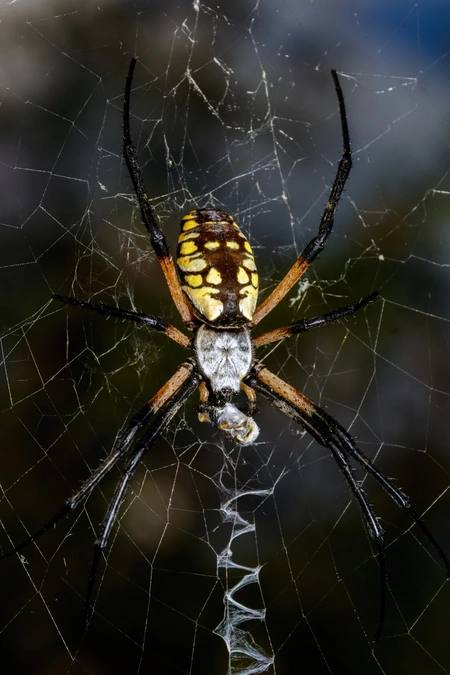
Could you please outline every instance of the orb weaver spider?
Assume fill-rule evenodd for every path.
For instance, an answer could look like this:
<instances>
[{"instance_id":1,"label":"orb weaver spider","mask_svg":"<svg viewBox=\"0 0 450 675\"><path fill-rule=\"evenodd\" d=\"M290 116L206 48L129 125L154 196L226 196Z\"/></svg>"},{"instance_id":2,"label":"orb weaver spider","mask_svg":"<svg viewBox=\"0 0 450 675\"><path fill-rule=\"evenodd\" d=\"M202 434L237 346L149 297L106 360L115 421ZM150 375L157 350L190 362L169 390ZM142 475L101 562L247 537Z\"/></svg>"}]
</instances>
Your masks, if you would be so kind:
<instances>
[{"instance_id":1,"label":"orb weaver spider","mask_svg":"<svg viewBox=\"0 0 450 675\"><path fill-rule=\"evenodd\" d=\"M352 159L345 104L337 72L331 71L338 100L343 141L343 150L331 192L320 222L317 235L309 242L282 280L263 302L257 305L259 279L251 246L231 215L219 209L207 208L193 210L182 218L176 261L178 272L147 196L130 130L130 95L136 61L133 57L127 74L123 112L123 152L139 205L142 219L176 307L187 329L195 334L192 339L160 317L58 295L52 297L68 305L145 325L162 333L194 354L185 361L158 392L135 414L120 434L111 452L75 494L68 499L60 511L35 533L2 556L2 560L21 550L85 501L102 479L128 452L136 439L136 444L127 457L119 480L96 539L85 604L85 621L89 621L92 612L91 601L99 562L128 487L138 465L185 401L198 388L200 392L199 419L218 427L230 440L243 445L253 443L260 433L253 416L257 392L268 399L272 405L299 424L320 444L330 450L360 508L377 550L380 570L381 596L379 620L375 638L379 639L384 621L387 578L382 529L361 485L352 472L350 460L354 460L373 477L399 507L407 511L437 552L450 576L450 563L444 551L411 505L407 496L390 481L356 445L351 436L332 416L254 359L254 349L353 315L374 300L379 294L374 292L356 302L315 317L303 319L252 338L250 332L286 295L324 248L332 230L336 210L352 165ZM242 390L249 400L248 415L236 407L232 401Z\"/></svg>"}]
</instances>

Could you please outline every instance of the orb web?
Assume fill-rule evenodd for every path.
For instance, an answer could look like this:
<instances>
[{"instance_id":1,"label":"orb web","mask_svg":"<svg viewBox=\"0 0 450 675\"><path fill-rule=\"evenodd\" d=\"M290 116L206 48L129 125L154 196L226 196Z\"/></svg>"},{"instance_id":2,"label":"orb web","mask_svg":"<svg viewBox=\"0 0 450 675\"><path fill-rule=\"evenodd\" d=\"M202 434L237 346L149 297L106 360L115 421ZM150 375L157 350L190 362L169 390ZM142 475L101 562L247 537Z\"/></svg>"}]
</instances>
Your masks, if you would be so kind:
<instances>
[{"instance_id":1,"label":"orb web","mask_svg":"<svg viewBox=\"0 0 450 675\"><path fill-rule=\"evenodd\" d=\"M159 389L186 355L166 338L142 328L59 305L50 299L54 292L156 314L181 327L144 228L121 153L121 114L124 83L130 57L139 58L132 93L132 130L150 199L173 252L182 214L208 205L231 212L252 244L261 278L261 298L273 289L317 229L342 149L338 109L330 69L341 73L355 162L325 252L263 325L265 330L342 306L377 289L382 298L352 319L264 348L257 354L268 367L332 414L353 435L361 449L404 490L448 554L448 540L449 280L447 212L449 203L448 92L448 48L438 30L450 12L440 4L369 2L356 14L353 6L258 1L245 3L104 2L96 5L80 0L63 5L50 1L43 3L8 3L2 10L1 134L2 198L0 270L2 277L2 449L0 463L2 551L8 550L46 522L107 455L127 420ZM439 560L413 524L363 472L356 471L384 528L389 583L385 629L378 645L373 645L379 606L378 560L360 514L328 452L266 402L258 399L259 438L255 446L238 448L198 420L194 395L145 459L131 487L104 556L91 623L85 628L82 617L93 544L121 469L112 471L83 507L0 567L2 660L15 672L37 668L32 643L39 652L39 669L73 673L100 672L218 673L289 672L340 673L449 672L447 644L448 587Z\"/></svg>"}]
</instances>

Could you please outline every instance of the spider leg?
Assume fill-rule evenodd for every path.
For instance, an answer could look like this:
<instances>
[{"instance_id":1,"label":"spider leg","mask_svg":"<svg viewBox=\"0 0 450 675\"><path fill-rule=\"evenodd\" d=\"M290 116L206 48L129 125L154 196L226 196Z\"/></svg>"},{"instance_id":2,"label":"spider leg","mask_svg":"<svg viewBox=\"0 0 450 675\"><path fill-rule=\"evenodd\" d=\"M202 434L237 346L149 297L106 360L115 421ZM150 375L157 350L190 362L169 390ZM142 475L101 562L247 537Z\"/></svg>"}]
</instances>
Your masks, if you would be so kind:
<instances>
[{"instance_id":1,"label":"spider leg","mask_svg":"<svg viewBox=\"0 0 450 675\"><path fill-rule=\"evenodd\" d=\"M316 433L312 434L311 427L306 429L320 444L330 449L337 464L346 479L349 486L363 514L370 534L376 545L378 552L378 558L380 573L380 606L378 624L374 639L376 643L379 639L384 625L385 617L387 586L387 574L385 554L383 539L383 530L379 523L371 505L368 501L361 485L355 477L352 469L340 445L332 440L329 431L324 436L322 432L317 432L317 427L312 427Z\"/></svg>"},{"instance_id":2,"label":"spider leg","mask_svg":"<svg viewBox=\"0 0 450 675\"><path fill-rule=\"evenodd\" d=\"M132 141L130 129L130 103L131 87L137 58L133 58L130 63L125 88L123 115L123 153L139 204L143 223L149 233L152 246L158 259L167 282L171 295L184 323L188 325L193 325L195 318L188 300L182 290L172 256L169 251L165 238L157 222L147 196L141 170L137 158L137 153Z\"/></svg>"},{"instance_id":3,"label":"spider leg","mask_svg":"<svg viewBox=\"0 0 450 675\"><path fill-rule=\"evenodd\" d=\"M90 302L78 300L76 298L59 295L53 295L52 298L66 304L99 313L100 314L130 321L140 324L144 324L154 329L163 333L182 346L186 348L191 348L191 339L185 335L175 327L163 319L159 317L116 307L103 303L95 304Z\"/></svg>"},{"instance_id":4,"label":"spider leg","mask_svg":"<svg viewBox=\"0 0 450 675\"><path fill-rule=\"evenodd\" d=\"M265 368L261 368L257 377L272 390L270 396L263 389L258 389L286 414L300 422L304 427L320 444L324 445L323 439L329 437L334 439L345 454L351 457L360 464L385 491L398 506L407 512L437 552L445 567L447 577L450 578L450 562L444 551L427 526L411 505L408 497L386 477L357 446L349 433L330 415ZM287 390L288 392L287 401L280 402ZM278 396L278 403L271 397ZM292 404L298 407L292 409ZM257 365L257 370L261 367Z\"/></svg>"},{"instance_id":5,"label":"spider leg","mask_svg":"<svg viewBox=\"0 0 450 675\"><path fill-rule=\"evenodd\" d=\"M256 411L256 394L252 388L247 386L245 383L241 383L241 389L245 394L247 398L248 403L246 412L249 417L253 417Z\"/></svg>"},{"instance_id":6,"label":"spider leg","mask_svg":"<svg viewBox=\"0 0 450 675\"><path fill-rule=\"evenodd\" d=\"M350 435L327 413L285 382L272 373L261 364L255 364L250 374L243 380L250 386L262 394L277 408L303 426L321 445L330 449L339 467L343 473L364 515L369 532L375 541L379 555L381 593L379 622L375 636L375 641L379 640L383 627L386 601L387 579L383 540L383 531L359 483L354 477L347 458L349 456L359 462L386 491L396 503L407 511L422 530L437 551L445 565L448 576L450 571L450 563L442 549L418 515L409 504L409 499L388 480L356 446Z\"/></svg>"},{"instance_id":7,"label":"spider leg","mask_svg":"<svg viewBox=\"0 0 450 675\"><path fill-rule=\"evenodd\" d=\"M350 304L327 313L311 318L302 319L293 323L265 333L257 337L252 339L253 345L255 348L272 343L302 332L306 332L314 328L321 327L329 323L351 316L378 297L379 293L376 291L355 303Z\"/></svg>"},{"instance_id":8,"label":"spider leg","mask_svg":"<svg viewBox=\"0 0 450 675\"><path fill-rule=\"evenodd\" d=\"M65 516L71 512L90 495L92 491L101 480L127 451L132 443L136 434L146 423L152 412L147 402L144 407L131 419L127 427L120 435L110 454L107 457L87 480L83 483L81 487L48 522L12 549L0 556L0 562L23 549L40 537Z\"/></svg>"},{"instance_id":9,"label":"spider leg","mask_svg":"<svg viewBox=\"0 0 450 675\"><path fill-rule=\"evenodd\" d=\"M344 98L336 70L331 71L334 82L339 104L343 142L343 151L330 195L321 219L318 233L307 245L297 260L282 280L270 295L256 308L252 321L253 326L259 323L283 298L309 267L314 260L325 247L333 226L335 213L352 165L351 149Z\"/></svg>"},{"instance_id":10,"label":"spider leg","mask_svg":"<svg viewBox=\"0 0 450 675\"><path fill-rule=\"evenodd\" d=\"M74 510L87 499L93 490L103 478L127 452L135 439L137 433L147 425L150 417L158 411L169 399L192 375L193 365L189 360L184 363L154 397L144 405L138 413L134 415L127 426L120 434L111 452L87 480L83 483L81 487L47 523L12 549L0 556L0 562L23 549L40 537L65 516Z\"/></svg>"},{"instance_id":11,"label":"spider leg","mask_svg":"<svg viewBox=\"0 0 450 675\"><path fill-rule=\"evenodd\" d=\"M94 552L85 601L84 617L86 625L89 623L92 613L91 600L94 589L97 574L103 550L107 543L110 533L118 514L120 507L124 500L129 483L143 457L149 450L179 409L185 400L197 389L203 377L192 367L191 373L176 390L160 409L158 418L154 421L140 439L126 462L104 518L100 526L99 533L94 546Z\"/></svg>"},{"instance_id":12,"label":"spider leg","mask_svg":"<svg viewBox=\"0 0 450 675\"><path fill-rule=\"evenodd\" d=\"M428 527L415 510L410 503L409 497L403 493L400 489L393 485L391 481L381 470L377 468L365 454L357 447L352 438L345 429L340 426L333 418L322 410L318 409L325 422L328 420L329 424L333 423L336 436L341 440L342 445L350 456L352 456L379 484L399 507L404 509L409 514L416 524L422 531L439 555L445 567L447 578L450 578L450 562L439 543L432 534Z\"/></svg>"}]
</instances>

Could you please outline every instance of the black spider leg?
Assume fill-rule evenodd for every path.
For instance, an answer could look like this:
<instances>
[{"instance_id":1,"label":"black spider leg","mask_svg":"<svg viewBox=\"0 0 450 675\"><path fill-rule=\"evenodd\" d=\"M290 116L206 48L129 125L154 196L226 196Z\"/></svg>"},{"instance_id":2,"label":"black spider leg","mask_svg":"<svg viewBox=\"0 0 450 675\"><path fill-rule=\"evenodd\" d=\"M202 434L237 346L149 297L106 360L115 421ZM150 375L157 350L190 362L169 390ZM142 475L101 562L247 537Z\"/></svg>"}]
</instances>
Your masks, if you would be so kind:
<instances>
[{"instance_id":1,"label":"black spider leg","mask_svg":"<svg viewBox=\"0 0 450 675\"><path fill-rule=\"evenodd\" d=\"M117 462L129 449L136 435L147 423L153 411L152 407L147 403L138 413L134 415L125 429L119 436L112 450L108 456L87 480L83 483L81 487L65 504L55 516L54 516L38 530L12 549L0 557L0 562L6 558L11 556L26 547L40 537L65 516L74 510L84 501L88 498L92 491Z\"/></svg>"},{"instance_id":2,"label":"black spider leg","mask_svg":"<svg viewBox=\"0 0 450 675\"><path fill-rule=\"evenodd\" d=\"M404 509L411 517L424 534L439 555L446 569L447 578L450 578L450 562L442 548L431 532L426 524L411 505L408 496L403 493L400 489L394 486L389 478L379 469L365 455L355 444L352 438L345 429L338 424L330 415L321 410L324 420L328 420L329 424L334 423L336 435L339 437L348 454L352 456L379 484L399 507Z\"/></svg>"},{"instance_id":3,"label":"black spider leg","mask_svg":"<svg viewBox=\"0 0 450 675\"><path fill-rule=\"evenodd\" d=\"M166 279L171 295L184 323L191 328L196 324L195 318L187 297L182 291L173 259L169 251L167 243L154 215L153 210L149 202L137 157L137 153L131 137L130 124L130 105L131 89L136 63L136 57L131 60L126 80L123 113L123 153L138 201L141 213L142 221L150 236L150 240Z\"/></svg>"},{"instance_id":4,"label":"black spider leg","mask_svg":"<svg viewBox=\"0 0 450 675\"><path fill-rule=\"evenodd\" d=\"M195 367L195 362L191 359L187 359L166 383L142 408L138 413L133 416L126 427L119 435L110 453L89 478L83 483L81 487L52 518L34 533L8 552L0 557L0 562L10 556L24 548L41 536L66 515L71 512L87 499L93 490L102 479L127 452L132 444L136 436L149 422L151 416L160 410L172 395L176 394L182 384L188 379Z\"/></svg>"},{"instance_id":5,"label":"black spider leg","mask_svg":"<svg viewBox=\"0 0 450 675\"><path fill-rule=\"evenodd\" d=\"M347 305L315 317L303 319L262 334L252 339L253 344L255 348L269 344L303 332L306 332L312 329L322 327L330 323L352 316L379 296L379 292L376 291L356 302Z\"/></svg>"},{"instance_id":6,"label":"black spider leg","mask_svg":"<svg viewBox=\"0 0 450 675\"><path fill-rule=\"evenodd\" d=\"M352 167L352 158L350 140L344 99L341 87L336 70L331 71L334 82L339 104L342 131L343 141L343 150L341 159L339 163L334 183L320 223L318 235L311 240L304 250L301 257L303 258L310 264L324 248L331 232L334 221L334 216L346 182Z\"/></svg>"},{"instance_id":7,"label":"black spider leg","mask_svg":"<svg viewBox=\"0 0 450 675\"><path fill-rule=\"evenodd\" d=\"M304 401L305 409L297 407L291 401L280 396L279 392L275 392L264 384L260 383L270 391L270 395L260 389L279 409L297 421L323 445L323 441L315 435L313 431L318 431L324 438L331 433L339 443L341 450L360 464L378 483L387 493L397 505L405 510L423 532L442 560L446 569L447 577L450 577L450 562L443 550L426 525L411 505L409 498L386 477L381 470L374 465L356 445L352 437L332 416L303 396L295 392ZM382 614L380 618L375 640L379 638L383 627ZM277 403L272 396L277 398ZM288 385L288 389L294 390ZM386 581L384 587L386 591Z\"/></svg>"},{"instance_id":8,"label":"black spider leg","mask_svg":"<svg viewBox=\"0 0 450 675\"><path fill-rule=\"evenodd\" d=\"M324 421L318 413L324 412L303 396L302 399L310 406L310 410L300 408L279 392L259 380L259 365L248 375L244 382L263 395L276 407L282 412L302 425L309 434L321 445L331 450L334 458L345 478L364 516L368 530L377 548L380 573L380 605L378 626L373 640L378 641L384 624L386 603L387 585L387 574L383 538L383 530L378 521L361 485L356 478L346 456L346 450L343 446L340 438L336 436L334 427L337 423L333 420L333 427L329 427L328 420ZM292 389L288 384L287 389Z\"/></svg>"},{"instance_id":9,"label":"black spider leg","mask_svg":"<svg viewBox=\"0 0 450 675\"><path fill-rule=\"evenodd\" d=\"M417 525L422 531L441 559L446 570L447 577L450 578L450 562L442 548L431 532L428 527L411 505L409 497L403 493L400 489L393 485L390 479L378 468L373 463L357 446L349 433L330 415L318 406L309 401L309 403L314 409L314 418L320 421L323 426L331 430L335 436L340 442L340 446L346 454L350 456L362 466L378 483L398 506L406 511Z\"/></svg>"},{"instance_id":10,"label":"black spider leg","mask_svg":"<svg viewBox=\"0 0 450 675\"><path fill-rule=\"evenodd\" d=\"M169 323L163 319L154 315L148 315L144 313L131 311L116 307L103 303L96 304L71 297L55 294L52 298L63 303L83 309L87 309L103 315L131 321L141 324L145 324L158 331L166 332L169 325Z\"/></svg>"},{"instance_id":11,"label":"black spider leg","mask_svg":"<svg viewBox=\"0 0 450 675\"><path fill-rule=\"evenodd\" d=\"M177 412L183 403L198 387L203 378L198 372L194 371L190 376L160 410L157 418L150 426L140 439L126 462L104 518L100 526L99 534L94 544L94 552L85 601L84 616L85 624L89 624L92 614L91 600L102 552L107 543L110 533L126 494L128 485L144 455L148 452L154 443Z\"/></svg>"},{"instance_id":12,"label":"black spider leg","mask_svg":"<svg viewBox=\"0 0 450 675\"><path fill-rule=\"evenodd\" d=\"M274 308L306 271L314 260L324 249L332 230L336 211L352 166L352 159L350 139L344 98L336 70L331 70L332 75L338 99L343 141L343 149L330 195L321 218L318 233L306 246L297 260L279 284L265 300L256 308L252 321L253 326L257 325L265 315Z\"/></svg>"},{"instance_id":13,"label":"black spider leg","mask_svg":"<svg viewBox=\"0 0 450 675\"><path fill-rule=\"evenodd\" d=\"M375 643L379 640L385 622L387 587L387 572L386 561L383 537L384 533L362 487L361 483L355 478L353 469L350 465L341 445L333 442L327 429L323 435L324 429L318 430L311 425L308 428L304 422L302 424L305 428L321 445L330 449L337 464L346 479L351 490L358 503L367 525L370 534L376 546L378 553L378 561L380 573L380 604L378 624L374 638Z\"/></svg>"},{"instance_id":14,"label":"black spider leg","mask_svg":"<svg viewBox=\"0 0 450 675\"><path fill-rule=\"evenodd\" d=\"M175 327L162 318L157 316L116 307L103 303L96 304L86 301L82 301L75 298L56 294L52 296L53 299L75 307L89 310L108 317L113 317L133 322L139 324L143 324L153 329L163 333L186 348L190 348L192 341L185 335Z\"/></svg>"},{"instance_id":15,"label":"black spider leg","mask_svg":"<svg viewBox=\"0 0 450 675\"><path fill-rule=\"evenodd\" d=\"M352 303L316 317L302 319L289 325L290 333L292 335L308 331L313 328L321 327L330 323L353 315L365 306L373 301L377 296L378 298L380 292L376 291L354 303Z\"/></svg>"},{"instance_id":16,"label":"black spider leg","mask_svg":"<svg viewBox=\"0 0 450 675\"><path fill-rule=\"evenodd\" d=\"M149 203L143 182L141 170L137 160L137 153L132 141L130 127L130 104L131 88L137 59L133 58L130 63L129 69L126 81L123 114L123 135L124 141L123 152L130 175L140 206L143 223L150 235L152 245L158 257L163 257L169 255L167 244L164 237L154 216L153 211Z\"/></svg>"}]
</instances>

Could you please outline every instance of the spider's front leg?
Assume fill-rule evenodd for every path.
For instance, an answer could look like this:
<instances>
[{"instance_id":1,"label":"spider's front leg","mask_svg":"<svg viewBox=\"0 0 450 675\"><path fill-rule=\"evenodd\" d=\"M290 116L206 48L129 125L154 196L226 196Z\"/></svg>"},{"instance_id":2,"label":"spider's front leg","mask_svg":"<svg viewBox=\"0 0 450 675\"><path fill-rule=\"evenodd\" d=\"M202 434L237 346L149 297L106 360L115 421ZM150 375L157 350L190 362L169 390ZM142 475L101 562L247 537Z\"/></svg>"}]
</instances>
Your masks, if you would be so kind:
<instances>
[{"instance_id":1,"label":"spider's front leg","mask_svg":"<svg viewBox=\"0 0 450 675\"><path fill-rule=\"evenodd\" d=\"M137 153L131 137L130 122L130 105L131 89L137 58L133 58L130 63L129 69L126 81L123 112L123 153L140 207L142 221L150 236L150 240L164 274L170 293L183 321L188 328L192 328L196 322L195 317L190 304L182 290L173 259L171 255L164 235L159 226L147 196L140 166L138 162Z\"/></svg>"},{"instance_id":2,"label":"spider's front leg","mask_svg":"<svg viewBox=\"0 0 450 675\"><path fill-rule=\"evenodd\" d=\"M333 69L331 72L334 82L339 105L343 143L343 149L342 156L339 162L335 178L331 192L320 222L318 234L309 242L297 260L275 289L256 309L252 321L253 326L257 325L284 297L306 271L325 246L331 233L334 221L334 216L352 166L352 158L345 103L337 72Z\"/></svg>"}]
</instances>

